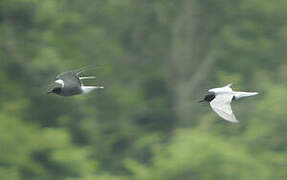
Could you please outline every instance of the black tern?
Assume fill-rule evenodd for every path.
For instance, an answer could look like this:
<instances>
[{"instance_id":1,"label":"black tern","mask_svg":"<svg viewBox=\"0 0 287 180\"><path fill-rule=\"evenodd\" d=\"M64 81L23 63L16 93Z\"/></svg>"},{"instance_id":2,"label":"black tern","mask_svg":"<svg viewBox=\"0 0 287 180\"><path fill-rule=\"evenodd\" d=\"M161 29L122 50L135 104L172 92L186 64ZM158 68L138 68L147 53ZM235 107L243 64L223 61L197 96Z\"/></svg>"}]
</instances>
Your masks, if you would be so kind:
<instances>
[{"instance_id":1,"label":"black tern","mask_svg":"<svg viewBox=\"0 0 287 180\"><path fill-rule=\"evenodd\" d=\"M91 68L88 67L84 67L79 69L65 72L62 73L57 76L54 82L58 85L55 87L50 91L47 92L50 93L54 93L61 96L70 96L82 94L86 94L91 92L96 89L103 88L105 87L100 86L84 86L82 80L88 79L92 79L96 78L95 76L81 77L80 78L79 74Z\"/></svg>"},{"instance_id":2,"label":"black tern","mask_svg":"<svg viewBox=\"0 0 287 180\"><path fill-rule=\"evenodd\" d=\"M204 101L210 102L210 105L213 110L214 111L222 118L225 120L232 122L238 122L238 121L233 113L231 106L232 99L233 100L237 100L241 98L246 97L253 96L258 94L258 92L249 92L233 91L231 87L232 85L233 84L229 84L225 86L220 88L215 88L208 90L209 94L205 96L203 100L199 101L201 102L205 102Z\"/></svg>"}]
</instances>

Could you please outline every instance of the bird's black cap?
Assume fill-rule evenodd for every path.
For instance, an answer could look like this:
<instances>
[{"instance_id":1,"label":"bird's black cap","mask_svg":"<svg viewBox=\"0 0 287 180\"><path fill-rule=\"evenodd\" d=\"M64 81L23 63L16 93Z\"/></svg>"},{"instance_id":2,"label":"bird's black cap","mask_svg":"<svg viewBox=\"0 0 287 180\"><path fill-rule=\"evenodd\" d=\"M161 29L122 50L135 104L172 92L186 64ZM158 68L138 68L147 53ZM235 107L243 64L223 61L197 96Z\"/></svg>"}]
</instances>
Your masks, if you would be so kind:
<instances>
[{"instance_id":1,"label":"bird's black cap","mask_svg":"<svg viewBox=\"0 0 287 180\"><path fill-rule=\"evenodd\" d=\"M207 95L201 100L198 102L206 102L204 101L211 102L215 97L215 93L210 93Z\"/></svg>"}]
</instances>

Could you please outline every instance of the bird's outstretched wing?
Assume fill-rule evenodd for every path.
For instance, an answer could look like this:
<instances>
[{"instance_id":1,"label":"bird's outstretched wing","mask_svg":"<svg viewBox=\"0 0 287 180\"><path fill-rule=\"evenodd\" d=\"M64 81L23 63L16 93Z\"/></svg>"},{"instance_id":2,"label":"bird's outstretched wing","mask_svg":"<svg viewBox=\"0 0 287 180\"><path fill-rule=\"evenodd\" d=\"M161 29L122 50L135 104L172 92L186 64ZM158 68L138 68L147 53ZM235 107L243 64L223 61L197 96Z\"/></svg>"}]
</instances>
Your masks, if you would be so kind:
<instances>
[{"instance_id":1,"label":"bird's outstretched wing","mask_svg":"<svg viewBox=\"0 0 287 180\"><path fill-rule=\"evenodd\" d=\"M77 76L83 72L86 71L94 69L96 69L101 68L95 65L88 65L90 66L86 66L78 69L73 70L73 74L74 72Z\"/></svg>"},{"instance_id":2,"label":"bird's outstretched wing","mask_svg":"<svg viewBox=\"0 0 287 180\"><path fill-rule=\"evenodd\" d=\"M73 75L78 77L80 73L85 72L83 71L87 71L89 70L99 68L94 65L89 65L91 66L86 66L81 68L68 71L64 72L60 74L56 77L58 79L64 76L69 75L69 76Z\"/></svg>"},{"instance_id":3,"label":"bird's outstretched wing","mask_svg":"<svg viewBox=\"0 0 287 180\"><path fill-rule=\"evenodd\" d=\"M233 113L233 112L231 108L231 103L233 96L233 94L231 93L226 93L222 94L218 94L210 103L211 107L219 116L225 120L232 122L238 122L238 121Z\"/></svg>"},{"instance_id":4,"label":"bird's outstretched wing","mask_svg":"<svg viewBox=\"0 0 287 180\"><path fill-rule=\"evenodd\" d=\"M215 88L208 90L210 92L217 93L215 94L225 93L232 92L232 83L229 84L223 87Z\"/></svg>"}]
</instances>

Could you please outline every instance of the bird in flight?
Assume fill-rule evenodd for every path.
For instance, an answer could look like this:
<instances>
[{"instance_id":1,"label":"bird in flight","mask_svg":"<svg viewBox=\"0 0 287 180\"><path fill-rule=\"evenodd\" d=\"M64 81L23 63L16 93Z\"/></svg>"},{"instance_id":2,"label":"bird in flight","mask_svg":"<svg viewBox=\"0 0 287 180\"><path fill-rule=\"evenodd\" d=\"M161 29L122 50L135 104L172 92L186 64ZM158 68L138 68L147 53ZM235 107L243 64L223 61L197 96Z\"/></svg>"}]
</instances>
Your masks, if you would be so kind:
<instances>
[{"instance_id":1,"label":"bird in flight","mask_svg":"<svg viewBox=\"0 0 287 180\"><path fill-rule=\"evenodd\" d=\"M86 94L91 92L95 90L101 88L105 88L101 86L86 86L84 85L82 80L89 79L93 79L97 77L93 76L82 77L78 76L83 72L91 68L87 67L85 67L76 70L72 70L70 71L64 72L58 75L55 80L56 87L55 87L51 90L47 92L50 93L54 93L61 96L71 96L81 94Z\"/></svg>"},{"instance_id":2,"label":"bird in flight","mask_svg":"<svg viewBox=\"0 0 287 180\"><path fill-rule=\"evenodd\" d=\"M209 102L212 109L222 118L230 122L238 122L238 121L233 113L231 106L231 102L234 100L237 100L241 98L257 95L259 93L257 92L251 92L233 91L231 87L232 85L233 84L229 84L227 85L219 88L215 88L208 90L209 93L200 102L205 102L205 101Z\"/></svg>"}]
</instances>

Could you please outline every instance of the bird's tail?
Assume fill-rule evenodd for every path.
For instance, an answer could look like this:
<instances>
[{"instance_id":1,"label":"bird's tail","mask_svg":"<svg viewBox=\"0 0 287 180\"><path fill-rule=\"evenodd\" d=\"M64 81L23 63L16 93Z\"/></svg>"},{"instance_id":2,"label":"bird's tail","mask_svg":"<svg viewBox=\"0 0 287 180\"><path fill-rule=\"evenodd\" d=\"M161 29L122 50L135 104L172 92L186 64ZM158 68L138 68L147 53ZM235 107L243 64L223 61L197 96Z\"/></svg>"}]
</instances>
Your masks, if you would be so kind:
<instances>
[{"instance_id":1,"label":"bird's tail","mask_svg":"<svg viewBox=\"0 0 287 180\"><path fill-rule=\"evenodd\" d=\"M237 99L243 98L246 97L254 96L260 94L257 92L236 92L235 97Z\"/></svg>"},{"instance_id":2,"label":"bird's tail","mask_svg":"<svg viewBox=\"0 0 287 180\"><path fill-rule=\"evenodd\" d=\"M82 89L83 94L86 94L91 92L97 89L102 89L105 87L101 86L83 86L81 87Z\"/></svg>"}]
</instances>

